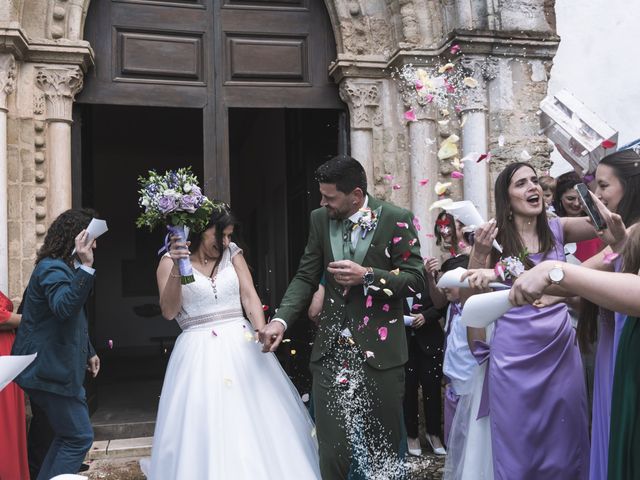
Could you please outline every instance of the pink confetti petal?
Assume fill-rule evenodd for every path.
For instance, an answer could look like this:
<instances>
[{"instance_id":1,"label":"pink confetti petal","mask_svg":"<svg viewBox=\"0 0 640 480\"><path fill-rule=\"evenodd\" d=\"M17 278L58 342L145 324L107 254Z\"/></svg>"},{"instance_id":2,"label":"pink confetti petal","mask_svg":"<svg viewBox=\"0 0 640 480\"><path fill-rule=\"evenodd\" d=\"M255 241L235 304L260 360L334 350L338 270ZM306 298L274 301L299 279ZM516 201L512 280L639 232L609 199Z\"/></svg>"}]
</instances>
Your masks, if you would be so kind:
<instances>
[{"instance_id":1,"label":"pink confetti petal","mask_svg":"<svg viewBox=\"0 0 640 480\"><path fill-rule=\"evenodd\" d=\"M415 303L414 305L413 303L412 310L419 310L422 306L422 304Z\"/></svg>"},{"instance_id":2,"label":"pink confetti petal","mask_svg":"<svg viewBox=\"0 0 640 480\"><path fill-rule=\"evenodd\" d=\"M416 90L422 90L424 87L423 83L419 80L416 80L415 82L415 86Z\"/></svg>"},{"instance_id":3,"label":"pink confetti petal","mask_svg":"<svg viewBox=\"0 0 640 480\"><path fill-rule=\"evenodd\" d=\"M602 147L606 149L608 149L612 148L616 146L616 143L610 140L604 140L601 144Z\"/></svg>"},{"instance_id":4,"label":"pink confetti petal","mask_svg":"<svg viewBox=\"0 0 640 480\"><path fill-rule=\"evenodd\" d=\"M412 222L416 230L420 231L421 230L421 226L418 217L414 217L412 220Z\"/></svg>"},{"instance_id":5,"label":"pink confetti petal","mask_svg":"<svg viewBox=\"0 0 640 480\"><path fill-rule=\"evenodd\" d=\"M367 326L370 319L368 316L364 316L363 318L363 322L364 326Z\"/></svg>"},{"instance_id":6,"label":"pink confetti petal","mask_svg":"<svg viewBox=\"0 0 640 480\"><path fill-rule=\"evenodd\" d=\"M394 236L392 240L393 244L396 244L400 242L401 240L402 242L402 237L398 236L395 237Z\"/></svg>"},{"instance_id":7,"label":"pink confetti petal","mask_svg":"<svg viewBox=\"0 0 640 480\"><path fill-rule=\"evenodd\" d=\"M269 306L267 305L262 305L263 312L264 311L265 311L269 310Z\"/></svg>"},{"instance_id":8,"label":"pink confetti petal","mask_svg":"<svg viewBox=\"0 0 640 480\"><path fill-rule=\"evenodd\" d=\"M390 308L389 304L384 304L382 308L383 311L385 312L389 312Z\"/></svg>"},{"instance_id":9,"label":"pink confetti petal","mask_svg":"<svg viewBox=\"0 0 640 480\"><path fill-rule=\"evenodd\" d=\"M402 254L402 261L405 262L406 262L411 255L411 252L409 251L407 251Z\"/></svg>"},{"instance_id":10,"label":"pink confetti petal","mask_svg":"<svg viewBox=\"0 0 640 480\"><path fill-rule=\"evenodd\" d=\"M386 340L388 335L388 331L387 327L380 327L378 330L378 334L381 341L385 341Z\"/></svg>"},{"instance_id":11,"label":"pink confetti petal","mask_svg":"<svg viewBox=\"0 0 640 480\"><path fill-rule=\"evenodd\" d=\"M464 176L465 175L461 172L457 171L453 171L451 174L451 178L456 179L462 179Z\"/></svg>"},{"instance_id":12,"label":"pink confetti petal","mask_svg":"<svg viewBox=\"0 0 640 480\"><path fill-rule=\"evenodd\" d=\"M409 240L409 242L408 242L410 246L414 246L417 243L418 239L416 238L412 238L414 239Z\"/></svg>"},{"instance_id":13,"label":"pink confetti petal","mask_svg":"<svg viewBox=\"0 0 640 480\"><path fill-rule=\"evenodd\" d=\"M456 44L451 47L450 52L453 56L454 55L460 52L461 48L460 46Z\"/></svg>"},{"instance_id":14,"label":"pink confetti petal","mask_svg":"<svg viewBox=\"0 0 640 480\"><path fill-rule=\"evenodd\" d=\"M619 254L617 253L608 253L604 255L603 262L605 264L611 264L615 259L619 257Z\"/></svg>"},{"instance_id":15,"label":"pink confetti petal","mask_svg":"<svg viewBox=\"0 0 640 480\"><path fill-rule=\"evenodd\" d=\"M399 184L394 184L392 187L393 190L398 190L402 188L403 187Z\"/></svg>"},{"instance_id":16,"label":"pink confetti petal","mask_svg":"<svg viewBox=\"0 0 640 480\"><path fill-rule=\"evenodd\" d=\"M404 114L404 118L408 121L416 121L417 119L415 112L412 109L407 111Z\"/></svg>"},{"instance_id":17,"label":"pink confetti petal","mask_svg":"<svg viewBox=\"0 0 640 480\"><path fill-rule=\"evenodd\" d=\"M112 349L113 347L113 340L109 339L108 341L108 345L109 349Z\"/></svg>"},{"instance_id":18,"label":"pink confetti petal","mask_svg":"<svg viewBox=\"0 0 640 480\"><path fill-rule=\"evenodd\" d=\"M487 159L485 160L489 161L491 155L490 153L486 153L484 154L480 154L480 155L476 161L476 163L479 163L481 161Z\"/></svg>"},{"instance_id":19,"label":"pink confetti petal","mask_svg":"<svg viewBox=\"0 0 640 480\"><path fill-rule=\"evenodd\" d=\"M373 300L371 295L368 295L366 299L366 305L365 303L366 308L371 308L373 304Z\"/></svg>"},{"instance_id":20,"label":"pink confetti petal","mask_svg":"<svg viewBox=\"0 0 640 480\"><path fill-rule=\"evenodd\" d=\"M389 182L391 182L394 178L394 176L389 174L385 175L384 174L384 179L388 181Z\"/></svg>"},{"instance_id":21,"label":"pink confetti petal","mask_svg":"<svg viewBox=\"0 0 640 480\"><path fill-rule=\"evenodd\" d=\"M398 227L407 229L409 227L408 223L404 222L397 222L396 224Z\"/></svg>"},{"instance_id":22,"label":"pink confetti petal","mask_svg":"<svg viewBox=\"0 0 640 480\"><path fill-rule=\"evenodd\" d=\"M462 106L460 105L456 105L455 104L454 109L456 113L460 113L462 110Z\"/></svg>"},{"instance_id":23,"label":"pink confetti petal","mask_svg":"<svg viewBox=\"0 0 640 480\"><path fill-rule=\"evenodd\" d=\"M428 103L432 103L434 99L434 95L432 94L427 94L425 97L426 102Z\"/></svg>"},{"instance_id":24,"label":"pink confetti petal","mask_svg":"<svg viewBox=\"0 0 640 480\"><path fill-rule=\"evenodd\" d=\"M424 179L419 181L420 186L426 186L429 181L429 179Z\"/></svg>"}]
</instances>

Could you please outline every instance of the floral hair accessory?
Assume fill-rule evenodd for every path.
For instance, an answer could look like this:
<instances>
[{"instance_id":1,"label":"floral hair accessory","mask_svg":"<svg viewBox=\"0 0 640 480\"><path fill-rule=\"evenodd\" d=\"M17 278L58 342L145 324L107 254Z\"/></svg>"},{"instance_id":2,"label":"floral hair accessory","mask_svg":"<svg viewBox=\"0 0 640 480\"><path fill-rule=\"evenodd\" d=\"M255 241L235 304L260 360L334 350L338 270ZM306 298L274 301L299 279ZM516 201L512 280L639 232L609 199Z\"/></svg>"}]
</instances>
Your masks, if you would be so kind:
<instances>
[{"instance_id":1,"label":"floral hair accessory","mask_svg":"<svg viewBox=\"0 0 640 480\"><path fill-rule=\"evenodd\" d=\"M446 216L442 219L440 219L436 220L436 224L440 226L445 226L450 225L450 220L448 216Z\"/></svg>"},{"instance_id":2,"label":"floral hair accessory","mask_svg":"<svg viewBox=\"0 0 640 480\"><path fill-rule=\"evenodd\" d=\"M494 267L494 271L497 277L504 281L508 279L515 279L525 271L525 267L523 263L519 257L510 256L508 257L502 258L498 261Z\"/></svg>"},{"instance_id":3,"label":"floral hair accessory","mask_svg":"<svg viewBox=\"0 0 640 480\"><path fill-rule=\"evenodd\" d=\"M374 211L367 207L366 208L359 209L362 214L361 216L354 225L354 229L359 227L362 231L362 238L364 239L368 233L376 228L381 208L379 208Z\"/></svg>"}]
</instances>

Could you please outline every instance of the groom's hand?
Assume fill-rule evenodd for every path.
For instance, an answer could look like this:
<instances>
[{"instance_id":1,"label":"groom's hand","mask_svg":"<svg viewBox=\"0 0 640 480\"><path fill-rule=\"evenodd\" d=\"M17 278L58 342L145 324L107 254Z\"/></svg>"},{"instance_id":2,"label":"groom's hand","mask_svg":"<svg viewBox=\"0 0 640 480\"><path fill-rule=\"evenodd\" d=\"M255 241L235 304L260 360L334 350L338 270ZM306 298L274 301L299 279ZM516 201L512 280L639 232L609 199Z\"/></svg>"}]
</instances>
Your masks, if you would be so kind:
<instances>
[{"instance_id":1,"label":"groom's hand","mask_svg":"<svg viewBox=\"0 0 640 480\"><path fill-rule=\"evenodd\" d=\"M350 260L342 260L340 261L335 261L328 264L327 271L334 276L337 283L344 286L351 286L363 284L363 277L367 270L367 269L356 263Z\"/></svg>"},{"instance_id":2,"label":"groom's hand","mask_svg":"<svg viewBox=\"0 0 640 480\"><path fill-rule=\"evenodd\" d=\"M278 321L272 321L266 325L258 332L259 340L263 345L262 351L266 353L269 352L274 352L282 341L285 329L284 325Z\"/></svg>"}]
</instances>

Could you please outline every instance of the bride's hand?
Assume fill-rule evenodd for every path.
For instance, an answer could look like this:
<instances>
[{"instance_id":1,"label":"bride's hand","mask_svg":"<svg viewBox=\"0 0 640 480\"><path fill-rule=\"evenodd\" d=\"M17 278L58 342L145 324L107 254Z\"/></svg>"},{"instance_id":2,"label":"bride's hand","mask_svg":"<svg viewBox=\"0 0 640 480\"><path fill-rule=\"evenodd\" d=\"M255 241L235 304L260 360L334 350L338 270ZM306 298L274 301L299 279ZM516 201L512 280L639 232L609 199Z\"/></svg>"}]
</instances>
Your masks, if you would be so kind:
<instances>
[{"instance_id":1,"label":"bride's hand","mask_svg":"<svg viewBox=\"0 0 640 480\"><path fill-rule=\"evenodd\" d=\"M181 258L188 258L191 252L190 252L188 247L190 246L191 242L182 242L179 236L170 236L170 243L168 248L168 252L171 258L176 265Z\"/></svg>"},{"instance_id":2,"label":"bride's hand","mask_svg":"<svg viewBox=\"0 0 640 480\"><path fill-rule=\"evenodd\" d=\"M266 353L269 352L273 352L277 349L283 338L285 329L283 324L278 321L271 321L259 330L258 335L259 340L263 345L262 351Z\"/></svg>"}]
</instances>

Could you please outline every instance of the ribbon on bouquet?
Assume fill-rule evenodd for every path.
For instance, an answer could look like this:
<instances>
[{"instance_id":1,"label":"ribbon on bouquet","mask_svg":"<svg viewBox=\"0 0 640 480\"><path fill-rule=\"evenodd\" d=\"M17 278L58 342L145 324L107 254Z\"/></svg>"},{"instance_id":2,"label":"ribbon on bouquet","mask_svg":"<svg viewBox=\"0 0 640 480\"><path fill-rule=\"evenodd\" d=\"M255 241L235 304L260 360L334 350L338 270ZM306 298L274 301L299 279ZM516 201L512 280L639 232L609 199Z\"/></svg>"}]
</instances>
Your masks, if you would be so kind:
<instances>
[{"instance_id":1,"label":"ribbon on bouquet","mask_svg":"<svg viewBox=\"0 0 640 480\"><path fill-rule=\"evenodd\" d=\"M481 398L476 419L479 419L489 415L489 392L488 369L488 364L484 376ZM478 340L474 340L471 352L477 361L479 365L489 361L490 354L490 345L484 341Z\"/></svg>"},{"instance_id":2,"label":"ribbon on bouquet","mask_svg":"<svg viewBox=\"0 0 640 480\"><path fill-rule=\"evenodd\" d=\"M189 228L182 225L175 226L171 225L167 225L168 232L164 240L164 245L158 252L159 255L165 252L169 252L170 246L170 236L178 236L181 242L186 243L189 232ZM180 258L178 261L178 266L181 278L181 284L185 285L194 282L195 280L191 263L189 257L185 258Z\"/></svg>"}]
</instances>

